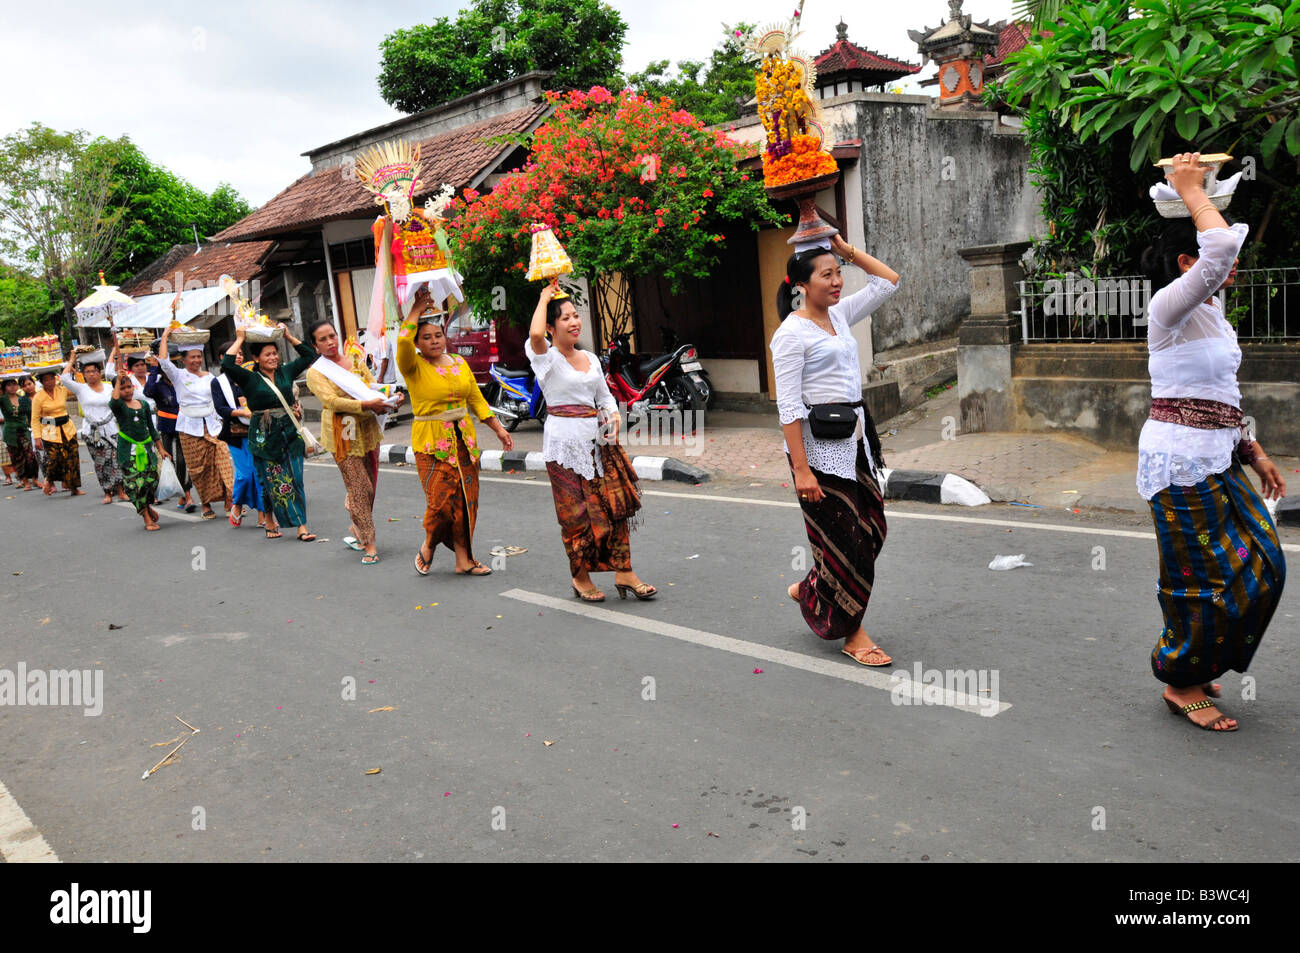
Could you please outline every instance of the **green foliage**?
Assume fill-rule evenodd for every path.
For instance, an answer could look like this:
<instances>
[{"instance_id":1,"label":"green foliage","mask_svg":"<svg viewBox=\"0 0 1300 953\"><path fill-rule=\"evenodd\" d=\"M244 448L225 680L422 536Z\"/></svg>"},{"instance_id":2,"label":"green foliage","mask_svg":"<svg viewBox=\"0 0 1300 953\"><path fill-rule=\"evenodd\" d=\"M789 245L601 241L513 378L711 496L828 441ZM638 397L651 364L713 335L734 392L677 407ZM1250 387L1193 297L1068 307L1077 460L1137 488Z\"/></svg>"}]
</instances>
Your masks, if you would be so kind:
<instances>
[{"instance_id":1,"label":"green foliage","mask_svg":"<svg viewBox=\"0 0 1300 953\"><path fill-rule=\"evenodd\" d=\"M755 26L747 22L731 26L723 24L723 39L713 51L708 62L683 60L677 62L675 75L670 75L669 60L651 62L642 72L630 74L627 85L653 99L666 96L707 125L716 125L739 117L746 103L754 97L757 57L745 47L744 39Z\"/></svg>"},{"instance_id":2,"label":"green foliage","mask_svg":"<svg viewBox=\"0 0 1300 953\"><path fill-rule=\"evenodd\" d=\"M562 90L602 85L621 86L620 69L626 24L615 8L599 0L475 0L454 19L442 16L432 23L394 31L381 42L380 94L388 104L412 114L536 69L555 72L551 87Z\"/></svg>"},{"instance_id":3,"label":"green foliage","mask_svg":"<svg viewBox=\"0 0 1300 953\"><path fill-rule=\"evenodd\" d=\"M1104 143L1120 133L1128 144L1132 170L1171 151L1229 151L1239 140L1258 144L1265 164L1272 165L1279 150L1300 157L1300 84L1293 45L1300 32L1300 0L1294 0L1284 8L1226 0L1136 0L1105 0L1062 5L1050 36L1040 36L1007 60L1010 68L1004 92L1012 106L1030 100L1032 108L1057 113L1083 141Z\"/></svg>"},{"instance_id":4,"label":"green foliage","mask_svg":"<svg viewBox=\"0 0 1300 953\"><path fill-rule=\"evenodd\" d=\"M0 339L12 346L22 338L48 332L60 309L58 304L51 299L48 287L39 279L10 266L0 265Z\"/></svg>"},{"instance_id":5,"label":"green foliage","mask_svg":"<svg viewBox=\"0 0 1300 953\"><path fill-rule=\"evenodd\" d=\"M600 86L587 93L550 94L557 110L536 133L529 164L505 176L488 196L469 191L453 205L456 214L448 229L472 308L483 315L505 306L506 318L523 324L531 314L540 288L523 280L531 249L531 224L546 223L566 247L578 273L597 278L617 272L627 277L658 274L676 291L687 277L709 277L728 230L784 221L768 204L759 174L749 175L737 163L753 150L704 129L701 122L667 99L651 100L627 89L616 97Z\"/></svg>"},{"instance_id":6,"label":"green foliage","mask_svg":"<svg viewBox=\"0 0 1300 953\"><path fill-rule=\"evenodd\" d=\"M155 165L128 138L116 140L99 139L90 145L88 153L112 167L113 183L109 204L125 209L124 228L113 259L104 269L109 282L121 284L177 244L193 244L196 226L200 239L204 240L251 213L249 205L232 186L223 182L209 195L162 166Z\"/></svg>"},{"instance_id":7,"label":"green foliage","mask_svg":"<svg viewBox=\"0 0 1300 953\"><path fill-rule=\"evenodd\" d=\"M1034 184L1041 190L1050 233L1037 240L1036 257L1043 272L1136 274L1141 252L1161 226L1146 192L1160 174L1147 163L1182 151L1227 152L1250 163L1231 210L1236 217L1253 223L1252 241L1242 265L1295 262L1300 240L1297 162L1280 160L1284 152L1300 157L1300 95L1292 43L1300 28L1300 0L1285 7L1213 0L1190 4L1171 0L1105 1L1066 4L1032 3L1052 35L1039 35L1008 61L1008 73L992 96L1023 110Z\"/></svg>"}]
</instances>

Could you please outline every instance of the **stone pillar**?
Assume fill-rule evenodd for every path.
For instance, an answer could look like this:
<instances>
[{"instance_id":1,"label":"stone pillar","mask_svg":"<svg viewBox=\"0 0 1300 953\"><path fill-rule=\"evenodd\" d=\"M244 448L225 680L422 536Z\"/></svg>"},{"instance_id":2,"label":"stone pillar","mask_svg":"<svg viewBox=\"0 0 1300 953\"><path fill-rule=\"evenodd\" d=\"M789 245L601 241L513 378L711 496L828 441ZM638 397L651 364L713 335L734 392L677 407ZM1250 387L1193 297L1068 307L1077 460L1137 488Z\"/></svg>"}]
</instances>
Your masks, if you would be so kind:
<instances>
[{"instance_id":1,"label":"stone pillar","mask_svg":"<svg viewBox=\"0 0 1300 953\"><path fill-rule=\"evenodd\" d=\"M962 433L1015 430L1015 409L1012 391L1012 358L1022 339L1021 318L1014 312L1019 310L1019 282L1025 277L1020 258L1031 245L1025 241L960 248L958 253L970 264L970 313L963 320L959 330L957 358Z\"/></svg>"}]
</instances>

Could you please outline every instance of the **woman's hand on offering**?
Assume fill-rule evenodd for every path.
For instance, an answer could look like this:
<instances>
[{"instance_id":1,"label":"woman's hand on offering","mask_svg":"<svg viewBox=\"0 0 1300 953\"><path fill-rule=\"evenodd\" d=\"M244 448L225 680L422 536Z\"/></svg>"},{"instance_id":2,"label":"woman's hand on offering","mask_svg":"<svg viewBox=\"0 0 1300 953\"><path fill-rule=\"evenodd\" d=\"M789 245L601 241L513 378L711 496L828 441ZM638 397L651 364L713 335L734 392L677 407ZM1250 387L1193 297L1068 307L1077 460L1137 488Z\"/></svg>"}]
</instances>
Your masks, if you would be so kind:
<instances>
[{"instance_id":1,"label":"woman's hand on offering","mask_svg":"<svg viewBox=\"0 0 1300 953\"><path fill-rule=\"evenodd\" d=\"M1200 163L1201 152L1176 154L1173 158L1173 166L1165 173L1169 182L1186 204L1188 196L1204 192L1204 175L1208 168Z\"/></svg>"},{"instance_id":2,"label":"woman's hand on offering","mask_svg":"<svg viewBox=\"0 0 1300 953\"><path fill-rule=\"evenodd\" d=\"M386 413L392 408L386 399L380 398L367 401L361 403L362 408L367 411L376 414Z\"/></svg>"}]
</instances>

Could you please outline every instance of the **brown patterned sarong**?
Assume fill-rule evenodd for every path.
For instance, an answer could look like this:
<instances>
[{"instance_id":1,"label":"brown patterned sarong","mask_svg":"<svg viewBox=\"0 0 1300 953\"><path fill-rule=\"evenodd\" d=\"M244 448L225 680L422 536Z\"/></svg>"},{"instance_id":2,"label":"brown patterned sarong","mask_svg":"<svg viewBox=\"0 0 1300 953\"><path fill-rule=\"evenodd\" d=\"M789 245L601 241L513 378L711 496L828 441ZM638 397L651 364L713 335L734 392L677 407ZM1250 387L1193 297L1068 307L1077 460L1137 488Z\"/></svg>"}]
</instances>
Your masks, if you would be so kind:
<instances>
[{"instance_id":1,"label":"brown patterned sarong","mask_svg":"<svg viewBox=\"0 0 1300 953\"><path fill-rule=\"evenodd\" d=\"M346 491L345 505L351 517L357 540L363 547L375 544L376 533L373 517L373 507L376 493L378 470L378 449L363 456L335 456L335 461L339 468Z\"/></svg>"},{"instance_id":2,"label":"brown patterned sarong","mask_svg":"<svg viewBox=\"0 0 1300 953\"><path fill-rule=\"evenodd\" d=\"M472 538L477 516L479 493L478 469L456 428L459 468L448 461L440 460L431 454L416 452L417 468L426 497L426 510L423 523L426 534L426 541L431 557L436 546L441 544L454 551L456 543L462 543L473 561Z\"/></svg>"},{"instance_id":3,"label":"brown patterned sarong","mask_svg":"<svg viewBox=\"0 0 1300 953\"><path fill-rule=\"evenodd\" d=\"M81 483L79 448L76 438L72 438L59 443L44 440L44 465L47 481L60 483L67 490L80 488Z\"/></svg>"},{"instance_id":4,"label":"brown patterned sarong","mask_svg":"<svg viewBox=\"0 0 1300 953\"><path fill-rule=\"evenodd\" d=\"M1208 430L1241 428L1244 420L1242 411L1232 405L1209 399L1193 398L1152 398L1149 418L1156 421L1173 423L1198 429ZM1257 450L1252 437L1242 435L1237 447L1237 453L1245 463L1252 463L1256 458Z\"/></svg>"},{"instance_id":5,"label":"brown patterned sarong","mask_svg":"<svg viewBox=\"0 0 1300 953\"><path fill-rule=\"evenodd\" d=\"M863 447L859 444L855 469L858 480L852 481L814 470L814 474L824 494L824 499L818 502L804 500L800 503L814 560L813 566L796 591L805 621L816 635L827 640L845 639L860 629L873 586L875 562L883 546L887 531L882 493L872 474Z\"/></svg>"},{"instance_id":6,"label":"brown patterned sarong","mask_svg":"<svg viewBox=\"0 0 1300 953\"><path fill-rule=\"evenodd\" d=\"M208 505L214 502L222 502L232 496L234 484L234 468L227 446L216 437L206 434L202 438L182 433L179 435L190 478L202 504Z\"/></svg>"},{"instance_id":7,"label":"brown patterned sarong","mask_svg":"<svg viewBox=\"0 0 1300 953\"><path fill-rule=\"evenodd\" d=\"M32 446L30 431L22 431L17 435L18 443L7 445L12 465L17 475L20 480L35 480L38 475L38 461Z\"/></svg>"},{"instance_id":8,"label":"brown patterned sarong","mask_svg":"<svg viewBox=\"0 0 1300 953\"><path fill-rule=\"evenodd\" d=\"M601 494L601 478L586 480L575 472L549 460L546 465L551 484L558 521L561 527L564 546L569 559L571 576L577 576L582 572L631 571L629 527L627 519L614 521L610 518Z\"/></svg>"}]
</instances>

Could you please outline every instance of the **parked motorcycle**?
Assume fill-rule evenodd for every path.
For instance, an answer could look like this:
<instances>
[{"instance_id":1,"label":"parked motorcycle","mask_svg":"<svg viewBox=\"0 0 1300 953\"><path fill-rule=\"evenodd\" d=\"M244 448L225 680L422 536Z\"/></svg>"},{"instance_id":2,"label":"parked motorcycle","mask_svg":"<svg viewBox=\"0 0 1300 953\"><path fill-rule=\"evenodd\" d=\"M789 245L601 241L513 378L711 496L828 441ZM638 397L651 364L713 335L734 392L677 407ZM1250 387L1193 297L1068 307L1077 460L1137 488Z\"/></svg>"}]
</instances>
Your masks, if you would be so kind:
<instances>
[{"instance_id":1,"label":"parked motorcycle","mask_svg":"<svg viewBox=\"0 0 1300 953\"><path fill-rule=\"evenodd\" d=\"M698 354L692 353L686 355L679 367L679 372L689 376L703 399L706 409L712 409L714 402L714 392L709 375L698 359ZM678 336L674 329L666 325L660 325L663 348L667 353L678 349Z\"/></svg>"},{"instance_id":2,"label":"parked motorcycle","mask_svg":"<svg viewBox=\"0 0 1300 953\"><path fill-rule=\"evenodd\" d=\"M543 424L546 417L546 402L540 386L531 369L512 370L494 362L489 369L489 379L485 396L494 413L502 420L507 431L514 432L522 420L534 419Z\"/></svg>"},{"instance_id":3,"label":"parked motorcycle","mask_svg":"<svg viewBox=\"0 0 1300 953\"><path fill-rule=\"evenodd\" d=\"M622 334L610 342L602 359L608 385L614 398L628 407L628 425L655 412L683 413L682 421L693 434L702 423L705 401L691 376L682 372L683 362L693 362L698 354L692 345L684 345L667 354L643 356L631 355L628 334Z\"/></svg>"}]
</instances>

